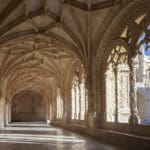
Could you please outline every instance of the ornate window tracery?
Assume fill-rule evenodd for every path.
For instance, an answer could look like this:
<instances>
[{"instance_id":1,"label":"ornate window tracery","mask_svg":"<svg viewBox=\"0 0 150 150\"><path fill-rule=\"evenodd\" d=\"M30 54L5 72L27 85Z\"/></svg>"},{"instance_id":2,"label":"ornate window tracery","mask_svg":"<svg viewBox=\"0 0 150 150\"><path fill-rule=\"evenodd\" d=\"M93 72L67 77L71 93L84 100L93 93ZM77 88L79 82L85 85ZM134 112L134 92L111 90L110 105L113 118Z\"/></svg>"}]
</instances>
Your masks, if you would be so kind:
<instances>
[{"instance_id":1,"label":"ornate window tracery","mask_svg":"<svg viewBox=\"0 0 150 150\"><path fill-rule=\"evenodd\" d=\"M88 100L87 97L87 91L85 85L85 76L84 72L80 77L79 74L78 72L77 72L72 81L72 87L71 91L72 101L72 119L75 120L85 120L87 109L88 102L86 101Z\"/></svg>"},{"instance_id":2,"label":"ornate window tracery","mask_svg":"<svg viewBox=\"0 0 150 150\"><path fill-rule=\"evenodd\" d=\"M56 99L57 103L57 119L62 119L63 117L63 98L62 100L60 88L57 88L57 95Z\"/></svg>"},{"instance_id":3,"label":"ornate window tracery","mask_svg":"<svg viewBox=\"0 0 150 150\"><path fill-rule=\"evenodd\" d=\"M137 43L138 49L141 54L138 55L137 67L136 74L136 78L137 96L137 101L138 113L140 120L140 122L138 123L143 124L150 125L150 93L149 95L150 91L150 25L147 25L143 31L139 38Z\"/></svg>"},{"instance_id":4,"label":"ornate window tracery","mask_svg":"<svg viewBox=\"0 0 150 150\"><path fill-rule=\"evenodd\" d=\"M106 72L106 121L109 122L113 122L128 123L129 119L130 112L129 95L129 68L127 62L127 53L126 49L122 46L116 46L113 50L108 60L108 68Z\"/></svg>"}]
</instances>

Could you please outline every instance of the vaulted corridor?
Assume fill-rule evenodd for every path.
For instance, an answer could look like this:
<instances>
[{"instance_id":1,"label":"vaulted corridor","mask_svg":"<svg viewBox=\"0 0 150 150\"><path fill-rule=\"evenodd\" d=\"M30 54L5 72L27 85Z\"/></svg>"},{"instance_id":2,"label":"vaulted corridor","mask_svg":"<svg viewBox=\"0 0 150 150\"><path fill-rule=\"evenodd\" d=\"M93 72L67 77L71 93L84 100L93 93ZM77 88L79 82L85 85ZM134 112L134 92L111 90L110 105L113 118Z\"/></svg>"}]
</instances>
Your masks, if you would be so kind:
<instances>
[{"instance_id":1,"label":"vaulted corridor","mask_svg":"<svg viewBox=\"0 0 150 150\"><path fill-rule=\"evenodd\" d=\"M0 0L0 150L104 150L124 150L122 149L150 150L150 0ZM111 145L112 144L122 147L121 148Z\"/></svg>"},{"instance_id":2,"label":"vaulted corridor","mask_svg":"<svg viewBox=\"0 0 150 150\"><path fill-rule=\"evenodd\" d=\"M47 126L47 124L41 123L33 123L29 122L27 123L14 123L4 128L4 130L0 132L0 150L124 150L123 148L119 148L110 144L109 145L104 143L93 140L91 138L80 135L73 132L67 131L63 129L51 126Z\"/></svg>"}]
</instances>

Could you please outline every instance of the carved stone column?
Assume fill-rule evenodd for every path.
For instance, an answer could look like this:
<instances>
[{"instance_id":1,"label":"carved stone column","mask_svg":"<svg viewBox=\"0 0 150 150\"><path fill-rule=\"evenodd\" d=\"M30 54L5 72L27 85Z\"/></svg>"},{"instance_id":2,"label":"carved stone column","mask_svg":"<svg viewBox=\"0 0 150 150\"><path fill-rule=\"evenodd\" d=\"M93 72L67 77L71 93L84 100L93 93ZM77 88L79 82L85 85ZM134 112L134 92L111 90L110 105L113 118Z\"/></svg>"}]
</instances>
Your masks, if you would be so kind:
<instances>
[{"instance_id":1,"label":"carved stone column","mask_svg":"<svg viewBox=\"0 0 150 150\"><path fill-rule=\"evenodd\" d=\"M9 123L9 104L10 103L6 102L5 109L5 125L8 125Z\"/></svg>"},{"instance_id":2,"label":"carved stone column","mask_svg":"<svg viewBox=\"0 0 150 150\"><path fill-rule=\"evenodd\" d=\"M139 119L137 105L137 94L136 79L136 67L137 63L136 61L132 59L132 60L129 61L130 73L130 111L131 115L130 113L129 123L132 125L133 124L137 124L139 123Z\"/></svg>"},{"instance_id":3,"label":"carved stone column","mask_svg":"<svg viewBox=\"0 0 150 150\"><path fill-rule=\"evenodd\" d=\"M2 91L3 87L4 79L1 79L0 86L0 129L3 129L4 128L6 123L5 110L6 100L3 94L3 89Z\"/></svg>"},{"instance_id":4,"label":"carved stone column","mask_svg":"<svg viewBox=\"0 0 150 150\"><path fill-rule=\"evenodd\" d=\"M51 120L50 119L50 111L51 107L50 109L50 104L51 103L47 102L47 115L46 116L47 124L50 124Z\"/></svg>"},{"instance_id":5,"label":"carved stone column","mask_svg":"<svg viewBox=\"0 0 150 150\"><path fill-rule=\"evenodd\" d=\"M87 40L86 38L87 42L87 57L88 55L87 61L88 59L87 64L88 67L87 68L88 70L86 82L88 93L88 111L87 115L88 127L94 127L94 122L96 114L94 106L94 94L93 85L93 81L92 74L93 76L92 67L93 69L92 64L92 37L91 39L92 35L92 13L91 9L92 9L91 1L89 0L87 3L87 8L88 10L86 14L87 16Z\"/></svg>"},{"instance_id":6,"label":"carved stone column","mask_svg":"<svg viewBox=\"0 0 150 150\"><path fill-rule=\"evenodd\" d=\"M9 113L8 116L8 123L11 123L11 103L9 103L8 112Z\"/></svg>"},{"instance_id":7,"label":"carved stone column","mask_svg":"<svg viewBox=\"0 0 150 150\"><path fill-rule=\"evenodd\" d=\"M88 111L87 115L88 127L94 127L94 117L95 119L94 105L93 91L92 88L92 76L88 75L87 76L86 83L88 91Z\"/></svg>"},{"instance_id":8,"label":"carved stone column","mask_svg":"<svg viewBox=\"0 0 150 150\"><path fill-rule=\"evenodd\" d=\"M52 93L49 93L49 125L51 123L53 118L52 117Z\"/></svg>"},{"instance_id":9,"label":"carved stone column","mask_svg":"<svg viewBox=\"0 0 150 150\"><path fill-rule=\"evenodd\" d=\"M67 105L66 96L66 92L65 88L62 88L61 90L61 94L63 102L63 113L62 120L65 124L67 121L67 116L66 109L67 111L66 106L67 108L66 103Z\"/></svg>"},{"instance_id":10,"label":"carved stone column","mask_svg":"<svg viewBox=\"0 0 150 150\"><path fill-rule=\"evenodd\" d=\"M78 86L79 92L79 111L78 118L81 119L81 86L80 88L81 80L79 76L79 82Z\"/></svg>"},{"instance_id":11,"label":"carved stone column","mask_svg":"<svg viewBox=\"0 0 150 150\"><path fill-rule=\"evenodd\" d=\"M47 98L46 105L47 103L46 108L46 120L47 124L50 124L50 103L49 96L46 96L45 97L46 100ZM48 95L48 93L46 94Z\"/></svg>"},{"instance_id":12,"label":"carved stone column","mask_svg":"<svg viewBox=\"0 0 150 150\"><path fill-rule=\"evenodd\" d=\"M65 94L66 92L65 97L66 104L65 102L66 106L65 108L66 108L65 112L66 110L66 123L69 123L71 119L72 110L71 109L71 97L72 99L71 94L71 89L67 88Z\"/></svg>"},{"instance_id":13,"label":"carved stone column","mask_svg":"<svg viewBox=\"0 0 150 150\"><path fill-rule=\"evenodd\" d=\"M96 89L95 88L96 92L96 110L95 123L95 127L100 128L100 127L104 126L104 125L106 118L106 110L105 105L106 107L105 102L106 98L105 97L105 90L106 84L105 86L106 82L105 83L106 79L106 74L102 71L100 72L98 71L95 79Z\"/></svg>"},{"instance_id":14,"label":"carved stone column","mask_svg":"<svg viewBox=\"0 0 150 150\"><path fill-rule=\"evenodd\" d=\"M4 111L5 115L4 113L5 117L5 125L9 125L7 124L11 123L11 104L8 100L5 105L5 113Z\"/></svg>"},{"instance_id":15,"label":"carved stone column","mask_svg":"<svg viewBox=\"0 0 150 150\"><path fill-rule=\"evenodd\" d=\"M5 101L4 97L0 97L0 129L3 129L5 125Z\"/></svg>"},{"instance_id":16,"label":"carved stone column","mask_svg":"<svg viewBox=\"0 0 150 150\"><path fill-rule=\"evenodd\" d=\"M114 67L115 81L115 105L116 103L115 110L115 123L118 123L118 67L116 66Z\"/></svg>"}]
</instances>

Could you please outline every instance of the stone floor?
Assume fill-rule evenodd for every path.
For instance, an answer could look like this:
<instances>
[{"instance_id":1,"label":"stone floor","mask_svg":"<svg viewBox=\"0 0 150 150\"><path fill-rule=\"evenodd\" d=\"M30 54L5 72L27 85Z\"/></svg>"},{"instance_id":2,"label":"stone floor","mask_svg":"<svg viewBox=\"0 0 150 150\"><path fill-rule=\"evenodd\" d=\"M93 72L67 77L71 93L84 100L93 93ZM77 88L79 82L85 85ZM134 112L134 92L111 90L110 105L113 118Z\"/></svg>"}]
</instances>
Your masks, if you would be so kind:
<instances>
[{"instance_id":1,"label":"stone floor","mask_svg":"<svg viewBox=\"0 0 150 150\"><path fill-rule=\"evenodd\" d=\"M58 128L50 126L45 125L47 124L37 123L14 123L16 124L12 124L4 129L4 130L0 132L0 150L124 150L120 148L119 148L115 146L100 142L78 134Z\"/></svg>"}]
</instances>

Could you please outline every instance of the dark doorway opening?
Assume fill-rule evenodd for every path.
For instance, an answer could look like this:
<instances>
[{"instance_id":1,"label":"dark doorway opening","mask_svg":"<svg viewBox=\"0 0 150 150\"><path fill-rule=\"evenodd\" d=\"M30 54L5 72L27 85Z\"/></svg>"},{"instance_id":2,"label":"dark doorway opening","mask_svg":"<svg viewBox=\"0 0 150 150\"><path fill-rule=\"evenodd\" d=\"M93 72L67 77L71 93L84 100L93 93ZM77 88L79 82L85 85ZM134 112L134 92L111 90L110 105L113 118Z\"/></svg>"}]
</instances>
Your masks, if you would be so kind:
<instances>
[{"instance_id":1,"label":"dark doorway opening","mask_svg":"<svg viewBox=\"0 0 150 150\"><path fill-rule=\"evenodd\" d=\"M34 91L30 90L25 90L27 91L23 91L15 95L12 100L11 111L11 118L12 122L44 122L46 121L45 112L46 109L45 105L45 101L44 101L42 96L38 93Z\"/></svg>"}]
</instances>

